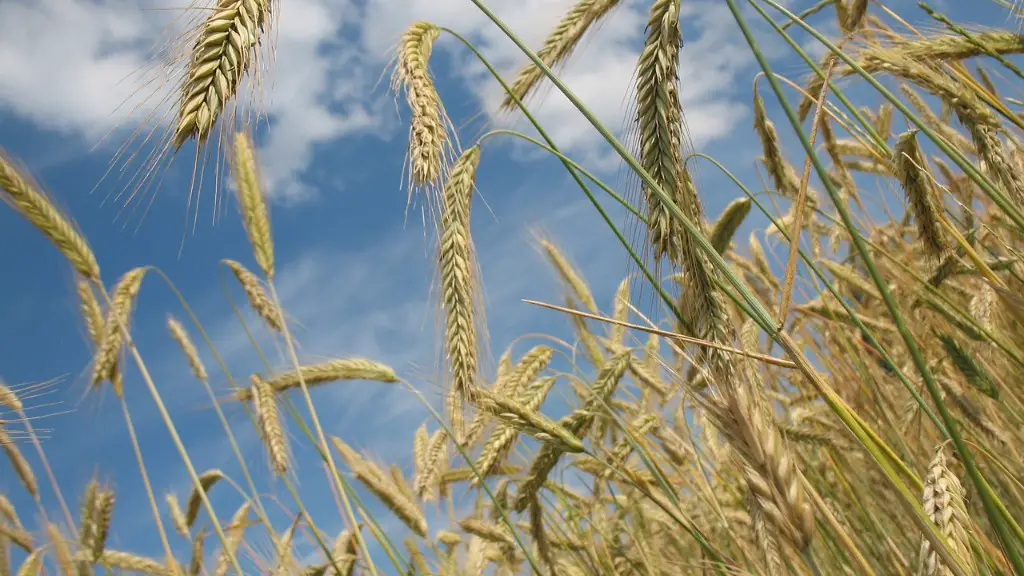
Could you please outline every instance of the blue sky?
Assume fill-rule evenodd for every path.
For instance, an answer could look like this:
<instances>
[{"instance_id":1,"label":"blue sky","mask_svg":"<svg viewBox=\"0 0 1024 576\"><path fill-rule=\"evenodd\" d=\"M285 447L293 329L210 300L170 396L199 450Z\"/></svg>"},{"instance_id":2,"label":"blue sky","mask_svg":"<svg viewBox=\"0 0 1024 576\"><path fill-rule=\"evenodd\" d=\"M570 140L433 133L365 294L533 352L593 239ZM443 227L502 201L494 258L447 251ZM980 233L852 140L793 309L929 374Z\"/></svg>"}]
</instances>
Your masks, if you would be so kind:
<instances>
[{"instance_id":1,"label":"blue sky","mask_svg":"<svg viewBox=\"0 0 1024 576\"><path fill-rule=\"evenodd\" d=\"M408 113L378 81L399 33L413 20L424 19L467 33L503 73L511 74L525 59L467 0L284 0L276 27L277 43L260 153L271 199L280 288L305 360L363 355L389 364L432 399L437 399L435 294L431 292L434 255L416 212L405 221L406 192L401 188ZM192 156L186 150L171 167L145 221L116 219L120 206L103 198L119 191L117 178L100 179L134 120L116 106L137 88L130 75L148 64L147 55L172 13L156 0L5 0L0 6L0 147L21 161L80 226L96 252L108 284L131 267L148 264L165 271L193 307L238 378L261 368L222 292L220 258L235 258L252 267L251 252L232 202L215 225L207 183L194 232L185 215ZM83 396L90 359L69 266L45 240L10 210L0 210L3 268L12 272L0 287L0 375L11 385L62 377L38 412L37 426L52 429L44 446L71 507L94 470L117 487L119 499L110 546L160 556L160 549L117 403L110 394ZM535 228L551 236L584 272L601 306L610 307L612 294L626 269L626 256L557 162L519 144L495 138L485 145L477 184L484 200L474 206L474 238L482 264L490 334L495 357L520 334L543 332L572 337L563 317L522 304L520 298L559 301L559 286L530 238ZM683 92L688 123L697 149L715 155L752 187L760 189L754 161L760 149L751 129L750 90L756 67L723 1L684 1ZM133 322L136 340L197 467L238 471L214 414L164 327L167 312L185 318L168 288L154 274L145 282ZM316 391L314 396L326 431L387 461L409 464L413 433L428 414L405 388L353 381ZM589 38L563 70L563 78L610 128L619 128L645 20L642 1L629 0ZM518 120L492 116L501 94L484 69L451 39L443 37L431 58L441 95L465 142L489 122L519 126ZM129 369L126 392L158 497L168 490L186 498L190 482L136 370ZM531 104L561 147L618 186L624 183L618 163L593 129L550 87ZM571 3L563 0L492 2L500 15L534 47ZM318 525L332 534L340 527L325 480L292 426L306 502L327 504L313 513ZM258 440L239 408L226 411L261 487L287 501L285 487L271 478ZM699 169L705 209L712 220L739 192L705 164ZM778 71L798 78L806 69L767 36L760 36ZM0 488L14 496L25 518L36 516L6 467L0 467ZM1004 16L988 3L978 2L975 23L1001 23ZM238 497L221 486L212 495L225 516L238 505ZM770 95L765 97L790 150L796 147ZM918 24L924 17L909 0L890 4ZM228 383L205 353L216 390L225 391ZM765 220L753 216L736 237L740 243ZM49 488L43 499L51 516L58 512ZM539 341L528 338L517 344L517 355ZM934 3L957 19L963 10ZM226 283L238 303L243 297L232 281ZM828 17L819 18L824 30L835 31Z\"/></svg>"}]
</instances>

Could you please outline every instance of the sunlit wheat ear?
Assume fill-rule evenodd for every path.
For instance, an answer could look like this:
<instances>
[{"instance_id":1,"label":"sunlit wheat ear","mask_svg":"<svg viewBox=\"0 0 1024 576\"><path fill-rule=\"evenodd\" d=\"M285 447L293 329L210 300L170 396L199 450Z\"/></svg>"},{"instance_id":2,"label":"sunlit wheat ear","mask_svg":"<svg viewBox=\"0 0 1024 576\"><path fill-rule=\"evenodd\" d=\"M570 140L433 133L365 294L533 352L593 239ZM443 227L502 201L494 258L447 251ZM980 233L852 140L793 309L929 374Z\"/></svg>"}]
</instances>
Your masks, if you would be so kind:
<instances>
[{"instance_id":1,"label":"sunlit wheat ear","mask_svg":"<svg viewBox=\"0 0 1024 576\"><path fill-rule=\"evenodd\" d=\"M94 351L101 345L105 334L105 322L102 308L96 297L92 283L84 279L77 282L77 291L79 298L79 309L84 320L87 333ZM119 362L116 358L111 369L112 375L110 379L115 390L123 389L123 375L118 366Z\"/></svg>"},{"instance_id":2,"label":"sunlit wheat ear","mask_svg":"<svg viewBox=\"0 0 1024 576\"><path fill-rule=\"evenodd\" d=\"M105 550L98 560L100 564L114 568L145 574L160 575L170 575L175 573L170 570L162 563L154 559L127 552L112 550Z\"/></svg>"},{"instance_id":3,"label":"sunlit wheat ear","mask_svg":"<svg viewBox=\"0 0 1024 576\"><path fill-rule=\"evenodd\" d=\"M618 5L620 0L579 0L563 17L545 41L543 46L536 52L537 57L552 70L568 59L588 31L596 26L599 21L613 8ZM543 71L532 62L522 67L509 89L523 103L529 94L545 77ZM510 110L516 108L515 99L506 93L501 105L501 109Z\"/></svg>"},{"instance_id":4,"label":"sunlit wheat ear","mask_svg":"<svg viewBox=\"0 0 1024 576\"><path fill-rule=\"evenodd\" d=\"M289 462L287 440L280 419L280 415L274 392L264 381L254 375L251 379L253 390L252 399L257 416L261 435L270 457L270 462L273 469L278 475L284 475L287 471Z\"/></svg>"},{"instance_id":5,"label":"sunlit wheat ear","mask_svg":"<svg viewBox=\"0 0 1024 576\"><path fill-rule=\"evenodd\" d=\"M207 380L208 376L204 365L199 357L198 352L188 333L178 320L169 315L167 321L168 328L173 338L178 344L185 356L196 378L201 381Z\"/></svg>"},{"instance_id":6,"label":"sunlit wheat ear","mask_svg":"<svg viewBox=\"0 0 1024 576\"><path fill-rule=\"evenodd\" d=\"M568 259L553 242L543 237L538 237L538 241L546 257L558 273L561 280L571 292L573 296L583 304L585 311L595 314L599 313L597 304L591 292L590 288L577 269L570 263Z\"/></svg>"},{"instance_id":7,"label":"sunlit wheat ear","mask_svg":"<svg viewBox=\"0 0 1024 576\"><path fill-rule=\"evenodd\" d=\"M83 318L90 342L98 344L101 339L104 328L104 324L102 308L96 297L91 283L85 280L78 280L76 287L79 299L80 312Z\"/></svg>"},{"instance_id":8,"label":"sunlit wheat ear","mask_svg":"<svg viewBox=\"0 0 1024 576\"><path fill-rule=\"evenodd\" d=\"M36 499L39 496L37 480L28 461L5 429L2 422L0 422L0 447L4 452L19 481L27 492Z\"/></svg>"},{"instance_id":9,"label":"sunlit wheat ear","mask_svg":"<svg viewBox=\"0 0 1024 576\"><path fill-rule=\"evenodd\" d=\"M22 562L18 569L17 576L38 576L43 573L45 548L37 548L30 553Z\"/></svg>"},{"instance_id":10,"label":"sunlit wheat ear","mask_svg":"<svg viewBox=\"0 0 1024 576\"><path fill-rule=\"evenodd\" d=\"M781 196L795 200L799 192L800 180L795 170L785 158L782 152L777 131L772 121L768 119L763 100L755 88L754 93L754 127L760 138L762 145L762 159L775 189Z\"/></svg>"},{"instance_id":11,"label":"sunlit wheat ear","mask_svg":"<svg viewBox=\"0 0 1024 576\"><path fill-rule=\"evenodd\" d=\"M505 459L517 436L517 429L510 423L501 422L494 430L486 442L475 464L475 468L480 475L485 478L491 474ZM516 399L523 408L530 411L538 411L557 379L552 378L541 378L534 381ZM474 477L472 481L474 485L480 482L479 478Z\"/></svg>"},{"instance_id":12,"label":"sunlit wheat ear","mask_svg":"<svg viewBox=\"0 0 1024 576\"><path fill-rule=\"evenodd\" d=\"M459 526L466 532L487 541L508 546L514 546L514 541L507 527L500 525L491 523L475 518L467 518L459 521Z\"/></svg>"},{"instance_id":13,"label":"sunlit wheat ear","mask_svg":"<svg viewBox=\"0 0 1024 576\"><path fill-rule=\"evenodd\" d=\"M70 550L68 546L68 542L58 526L49 521L46 525L46 531L48 539L52 546L52 551L55 563L61 572L67 574L71 574L75 573L75 568L72 564Z\"/></svg>"},{"instance_id":14,"label":"sunlit wheat ear","mask_svg":"<svg viewBox=\"0 0 1024 576\"><path fill-rule=\"evenodd\" d=\"M191 529L197 520L202 503L202 496L197 488L194 486L186 505L185 517L186 525ZM204 493L208 493L215 484L226 477L223 472L217 469L210 469L199 475L199 485Z\"/></svg>"},{"instance_id":15,"label":"sunlit wheat ear","mask_svg":"<svg viewBox=\"0 0 1024 576\"><path fill-rule=\"evenodd\" d=\"M270 15L270 3L266 0L220 0L204 23L194 46L184 84L181 89L179 108L174 135L175 146L179 148L187 139L194 138L201 143L205 142L228 102L234 98L241 82L256 58L256 52Z\"/></svg>"},{"instance_id":16,"label":"sunlit wheat ear","mask_svg":"<svg viewBox=\"0 0 1024 576\"><path fill-rule=\"evenodd\" d=\"M340 532L334 543L332 551L332 556L334 560L341 572L338 576L348 576L354 568L358 552L357 540L352 530L345 530ZM330 575L335 573L327 571Z\"/></svg>"},{"instance_id":17,"label":"sunlit wheat ear","mask_svg":"<svg viewBox=\"0 0 1024 576\"><path fill-rule=\"evenodd\" d=\"M549 363L555 351L546 346L540 345L533 348L523 355L514 367L509 367L499 374L492 388L496 393L512 397L518 397L523 386L533 381L537 376ZM476 442L484 427L489 416L484 411L478 411L468 427L464 439L465 445L470 445ZM507 360L507 356L502 357Z\"/></svg>"},{"instance_id":18,"label":"sunlit wheat ear","mask_svg":"<svg viewBox=\"0 0 1024 576\"><path fill-rule=\"evenodd\" d=\"M0 407L4 407L16 412L20 412L23 408L23 404L16 393L12 390L0 379Z\"/></svg>"},{"instance_id":19,"label":"sunlit wheat ear","mask_svg":"<svg viewBox=\"0 0 1024 576\"><path fill-rule=\"evenodd\" d=\"M52 202L37 186L33 185L28 175L18 170L2 148L0 148L0 190L4 201L44 234L62 253L82 276L94 282L100 281L100 271L96 258L85 239L77 230L70 220L57 209Z\"/></svg>"},{"instance_id":20,"label":"sunlit wheat ear","mask_svg":"<svg viewBox=\"0 0 1024 576\"><path fill-rule=\"evenodd\" d=\"M956 475L948 468L943 446L940 446L929 465L927 474L924 480L923 503L924 511L970 573L975 573L972 553L970 546L971 520L966 507L964 489ZM918 562L918 574L924 576L944 576L952 573L926 538L922 540Z\"/></svg>"},{"instance_id":21,"label":"sunlit wheat ear","mask_svg":"<svg viewBox=\"0 0 1024 576\"><path fill-rule=\"evenodd\" d=\"M192 539L192 545L191 558L187 574L192 575L198 575L202 573L205 555L205 544L207 533L207 528L203 527Z\"/></svg>"},{"instance_id":22,"label":"sunlit wheat ear","mask_svg":"<svg viewBox=\"0 0 1024 576\"><path fill-rule=\"evenodd\" d=\"M121 327L128 329L133 308L143 280L148 268L141 267L131 270L121 277L113 291L111 308L108 312L105 324L103 338L97 349L91 383L93 387L105 380L111 380L115 387L115 393L121 398L122 391L113 378L116 373L117 362L124 340Z\"/></svg>"},{"instance_id":23,"label":"sunlit wheat ear","mask_svg":"<svg viewBox=\"0 0 1024 576\"><path fill-rule=\"evenodd\" d=\"M974 147L982 161L982 166L992 180L1000 184L1009 195L1012 201L1020 207L1024 207L1024 177L1021 173L1020 164L1015 162L999 134L1000 130L997 126L993 126L977 121L974 116L958 112L960 119L970 134Z\"/></svg>"},{"instance_id":24,"label":"sunlit wheat ear","mask_svg":"<svg viewBox=\"0 0 1024 576\"><path fill-rule=\"evenodd\" d=\"M274 280L274 252L268 211L265 198L262 190L258 167L252 141L246 133L238 131L235 135L232 170L238 190L238 196L242 212L243 221L258 264L268 280Z\"/></svg>"},{"instance_id":25,"label":"sunlit wheat ear","mask_svg":"<svg viewBox=\"0 0 1024 576\"><path fill-rule=\"evenodd\" d=\"M218 555L214 571L215 576L225 576L228 572L231 566L231 558L235 556L243 541L246 529L249 522L249 512L253 502L247 500L239 508L232 517L230 522L225 528L227 539L227 544L226 548L222 549Z\"/></svg>"},{"instance_id":26,"label":"sunlit wheat ear","mask_svg":"<svg viewBox=\"0 0 1024 576\"><path fill-rule=\"evenodd\" d=\"M651 6L645 41L636 72L636 147L641 164L654 181L687 216L698 220L702 209L683 166L683 122L679 94L678 62L681 45L681 35L678 10L679 0L656 0ZM672 216L653 190L644 184L644 198L648 213L649 240L653 246L655 258L667 256L674 262L683 264L687 232Z\"/></svg>"},{"instance_id":27,"label":"sunlit wheat ear","mask_svg":"<svg viewBox=\"0 0 1024 576\"><path fill-rule=\"evenodd\" d=\"M87 544L89 553L94 562L100 558L104 551L110 530L114 507L116 502L116 496L112 489L101 487L97 491L95 501L92 508L91 522L93 527L90 533L91 537Z\"/></svg>"},{"instance_id":28,"label":"sunlit wheat ear","mask_svg":"<svg viewBox=\"0 0 1024 576\"><path fill-rule=\"evenodd\" d=\"M334 360L318 364L301 366L298 371L285 372L266 381L267 385L276 393L282 392L300 387L303 380L308 387L334 382L349 380L367 380L388 383L398 382L399 380L395 372L391 367L381 363L362 358L352 358Z\"/></svg>"},{"instance_id":29,"label":"sunlit wheat ear","mask_svg":"<svg viewBox=\"0 0 1024 576\"><path fill-rule=\"evenodd\" d=\"M929 255L937 262L942 260L951 250L940 221L941 215L940 199L936 193L932 179L928 173L927 166L916 140L916 131L909 131L899 137L894 148L893 164L898 178L902 185L915 219L921 241Z\"/></svg>"},{"instance_id":30,"label":"sunlit wheat ear","mask_svg":"<svg viewBox=\"0 0 1024 576\"><path fill-rule=\"evenodd\" d=\"M423 21L412 24L402 35L397 51L395 67L391 79L391 89L396 92L403 91L411 113L411 122L406 162L410 204L414 189L426 190L428 209L433 210L437 207L430 205L433 196L442 184L453 148L449 133L449 121L429 70L429 61L433 46L440 33L438 27Z\"/></svg>"},{"instance_id":31,"label":"sunlit wheat ear","mask_svg":"<svg viewBox=\"0 0 1024 576\"><path fill-rule=\"evenodd\" d=\"M190 534L190 530L183 510L176 496L172 492L165 495L165 501L167 505L169 515L176 531L183 537L188 538Z\"/></svg>"},{"instance_id":32,"label":"sunlit wheat ear","mask_svg":"<svg viewBox=\"0 0 1024 576\"><path fill-rule=\"evenodd\" d=\"M474 145L461 155L452 169L444 188L439 259L441 283L441 304L445 318L444 341L451 381L446 394L447 411L456 441L461 442L464 435L463 402L470 399L477 386L477 358L479 347L477 328L478 278L470 229L470 215L476 170L480 159L480 148Z\"/></svg>"},{"instance_id":33,"label":"sunlit wheat ear","mask_svg":"<svg viewBox=\"0 0 1024 576\"><path fill-rule=\"evenodd\" d=\"M283 317L266 292L262 283L259 278L240 263L229 259L220 261L229 267L243 288L251 306L270 328L278 332L283 330Z\"/></svg>"},{"instance_id":34,"label":"sunlit wheat ear","mask_svg":"<svg viewBox=\"0 0 1024 576\"><path fill-rule=\"evenodd\" d=\"M919 92L905 83L900 83L900 89L903 95L929 128L936 132L954 146L965 153L972 155L975 151L972 142L952 126L943 121L926 102Z\"/></svg>"},{"instance_id":35,"label":"sunlit wheat ear","mask_svg":"<svg viewBox=\"0 0 1024 576\"><path fill-rule=\"evenodd\" d=\"M725 208L709 232L708 240L718 253L724 254L729 247L736 232L742 224L751 209L752 203L749 198L742 198L731 201Z\"/></svg>"},{"instance_id":36,"label":"sunlit wheat ear","mask_svg":"<svg viewBox=\"0 0 1024 576\"><path fill-rule=\"evenodd\" d=\"M440 475L447 466L448 454L448 437L444 429L439 429L432 434L429 440L424 458L421 466L414 481L414 492L425 501L433 500L436 495L435 487L437 486Z\"/></svg>"},{"instance_id":37,"label":"sunlit wheat ear","mask_svg":"<svg viewBox=\"0 0 1024 576\"><path fill-rule=\"evenodd\" d=\"M332 436L332 441L336 449L352 469L353 474L399 518L408 528L421 537L426 537L428 528L427 523L422 511L410 498L406 497L390 478L372 462L364 458L339 438Z\"/></svg>"},{"instance_id":38,"label":"sunlit wheat ear","mask_svg":"<svg viewBox=\"0 0 1024 576\"><path fill-rule=\"evenodd\" d=\"M610 357L601 369L590 389L590 395L587 399L583 408L574 411L558 422L577 438L584 439L592 426L597 415L605 410L604 405L613 394L628 366L631 352L625 351ZM524 480L519 484L514 501L514 509L519 512L524 511L532 498L546 481L548 476L558 463L563 452L551 444L543 444L537 453Z\"/></svg>"}]
</instances>

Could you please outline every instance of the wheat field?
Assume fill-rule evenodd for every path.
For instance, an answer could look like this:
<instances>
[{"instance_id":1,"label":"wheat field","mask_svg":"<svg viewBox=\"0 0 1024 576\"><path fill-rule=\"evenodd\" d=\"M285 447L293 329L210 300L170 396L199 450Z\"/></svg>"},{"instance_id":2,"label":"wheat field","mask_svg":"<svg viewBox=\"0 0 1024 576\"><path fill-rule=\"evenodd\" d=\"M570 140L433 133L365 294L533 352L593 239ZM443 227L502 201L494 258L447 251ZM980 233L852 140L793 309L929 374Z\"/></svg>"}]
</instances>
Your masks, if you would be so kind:
<instances>
[{"instance_id":1,"label":"wheat field","mask_svg":"<svg viewBox=\"0 0 1024 576\"><path fill-rule=\"evenodd\" d=\"M159 382L133 336L139 295L174 283L157 267L108 270L72 218L32 177L32 168L0 149L0 191L7 207L22 218L66 258L92 360L80 376L85 393L117 403L136 476L114 479L98 468L91 480L68 486L55 481L44 436L85 432L38 429L30 409L62 382L0 383L0 442L12 482L0 498L0 576L120 574L191 575L670 575L1024 575L1024 167L1024 109L1020 7L1006 0L970 0L999 8L1004 20L988 28L949 19L939 3L824 0L795 13L781 0L721 0L760 71L753 82L752 124L741 128L758 151L759 184L733 176L737 159L694 152L684 106L685 1L643 0L646 21L620 135L604 126L563 83L558 73L597 28L622 15L620 0L577 0L538 47L525 44L480 0L464 1L521 50L521 68L501 76L460 32L424 20L407 27L395 45L388 86L408 125L403 181L410 202L420 206L434 275L439 382L365 356L302 362L300 328L282 304L275 228L257 144L260 126L246 104L268 58L280 6L268 0L219 0L197 9L172 51L180 72L169 105L172 116L144 164L223 165L216 188L236 203L248 253L222 255L225 276L245 298L237 331L259 355L278 353L284 366L229 367L187 300L165 311L167 335L193 382ZM491 356L484 272L492 265L473 241L485 208L476 177L481 166L502 160L489 151L493 138L514 136L555 157L597 211L608 205L626 217L603 219L618 248L602 257L628 263L614 296L604 303L558 243L542 235L535 244L561 286L561 301L521 303L560 317L571 330L569 338L531 334ZM333 414L309 391L353 382L397 388L420 403L429 416L402 444L411 458L412 471L330 432ZM451 120L434 76L440 38L449 38L493 73L502 112L526 126L529 134L498 128L476 135ZM615 184L599 176L611 172L565 155L531 110L543 91L560 92L603 138L627 177ZM188 494L156 493L149 454L125 395L149 398ZM118 483L142 483L147 505L129 513L154 545L146 552L121 548L115 541ZM208 467L183 438L194 417L211 420L235 462L231 473ZM798 69L774 70L754 22L802 63ZM167 400L183 385L202 388L205 405L185 418ZM695 166L724 177L729 187L704 187ZM234 491L242 500L230 509L214 505L214 495ZM260 440L257 446L238 441L243 426ZM711 201L726 205L713 219L705 211ZM740 238L754 218L770 223Z\"/></svg>"}]
</instances>

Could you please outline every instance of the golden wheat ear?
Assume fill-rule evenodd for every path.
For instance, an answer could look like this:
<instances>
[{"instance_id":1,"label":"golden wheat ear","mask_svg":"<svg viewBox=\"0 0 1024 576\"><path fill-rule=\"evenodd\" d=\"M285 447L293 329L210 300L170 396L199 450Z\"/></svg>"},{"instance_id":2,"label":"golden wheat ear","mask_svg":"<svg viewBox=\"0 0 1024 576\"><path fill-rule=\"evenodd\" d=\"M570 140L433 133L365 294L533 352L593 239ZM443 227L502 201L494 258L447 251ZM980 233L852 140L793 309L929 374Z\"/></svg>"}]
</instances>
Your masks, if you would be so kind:
<instances>
[{"instance_id":1,"label":"golden wheat ear","mask_svg":"<svg viewBox=\"0 0 1024 576\"><path fill-rule=\"evenodd\" d=\"M220 0L203 24L191 54L190 63L180 94L180 102L173 139L176 148L180 148L187 140L194 138L201 143L207 139L228 102L234 99L242 80L255 61L256 52L270 15L270 3L266 0Z\"/></svg>"}]
</instances>

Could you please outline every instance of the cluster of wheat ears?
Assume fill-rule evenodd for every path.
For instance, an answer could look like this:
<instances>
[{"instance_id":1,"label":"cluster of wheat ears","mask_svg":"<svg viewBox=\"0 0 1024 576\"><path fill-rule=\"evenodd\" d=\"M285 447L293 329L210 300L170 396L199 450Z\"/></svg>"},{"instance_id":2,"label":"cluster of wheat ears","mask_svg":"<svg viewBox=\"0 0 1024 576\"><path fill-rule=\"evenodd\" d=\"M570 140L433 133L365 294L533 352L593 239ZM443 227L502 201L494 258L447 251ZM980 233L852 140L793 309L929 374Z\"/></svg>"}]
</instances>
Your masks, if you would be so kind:
<instances>
[{"instance_id":1,"label":"cluster of wheat ears","mask_svg":"<svg viewBox=\"0 0 1024 576\"><path fill-rule=\"evenodd\" d=\"M274 241L251 135L232 107L274 27L276 6L268 0L218 0L194 28L165 151L173 156L186 143L224 146L255 267L224 259L290 366L242 377L231 374L189 308L187 326L171 315L166 326L210 400L243 477L196 468L131 335L133 306L146 278L163 275L151 267L132 268L109 288L86 238L11 158L0 154L1 197L63 252L78 278L79 305L94 353L89 385L97 390L109 384L120 404L164 556L151 557L107 546L116 491L97 479L61 492L24 405L50 383L0 388L0 445L36 510L20 512L0 493L0 575L117 573L175 574L625 574L1024 575L1024 289L1024 115L1021 101L1002 95L1024 77L1012 59L1024 50L1016 6L1003 1L1008 29L967 29L923 3L912 9L930 23L924 32L878 1L825 0L797 15L778 0L724 0L763 71L754 80L753 118L768 190L753 192L712 157L690 153L680 99L681 0L653 0L633 81L630 135L624 144L600 124L553 72L597 24L615 15L620 0L578 0L535 53L479 0L469 0L520 46L529 61L508 84L458 32L421 21L407 28L396 49L392 88L405 97L411 116L407 161L408 191L424 196L434 217L444 361L444 402L412 437L413 473L378 463L323 430L309 388L360 379L416 388L380 362L357 357L302 366L275 287ZM608 200L622 204L646 233L631 242L606 218L634 265L604 310L586 281L553 243L540 243L563 284L573 343L547 338L503 352L492 375L482 371L485 336L477 260L469 227L481 150L495 130L462 148L430 73L432 47L442 33L452 35L486 64L507 94L501 108L530 121L540 138L518 134L555 155L598 210ZM636 177L633 203L558 149L524 103L549 82L578 107ZM124 395L127 368L151 396L194 486L183 508L176 495L155 496ZM301 430L322 461L345 530L328 535L303 503L287 427ZM259 433L274 480L286 486L294 504L285 526L256 485L221 407L240 404ZM786 41L810 72L795 79L773 73L749 26L751 17ZM704 217L695 163L703 163L731 178L736 197L713 223ZM218 484L230 485L246 498L237 512L219 517L208 495ZM755 206L772 221L739 252L732 237ZM215 391L190 333L201 335L231 391ZM386 531L359 494L377 499L403 528ZM831 13L840 31L829 40L803 20ZM549 416L557 385L573 400L563 417ZM855 105L843 91L870 84L871 107ZM653 296L658 316L637 303L637 282ZM796 33L825 47L824 57L809 57ZM792 129L798 144L785 151L777 121ZM894 215L881 207L891 193L904 208ZM770 120L765 99L779 103L780 119ZM312 543L315 553L296 556L299 539ZM457 517L455 499L472 503L470 513ZM556 356L569 359L569 370L557 370Z\"/></svg>"}]
</instances>

